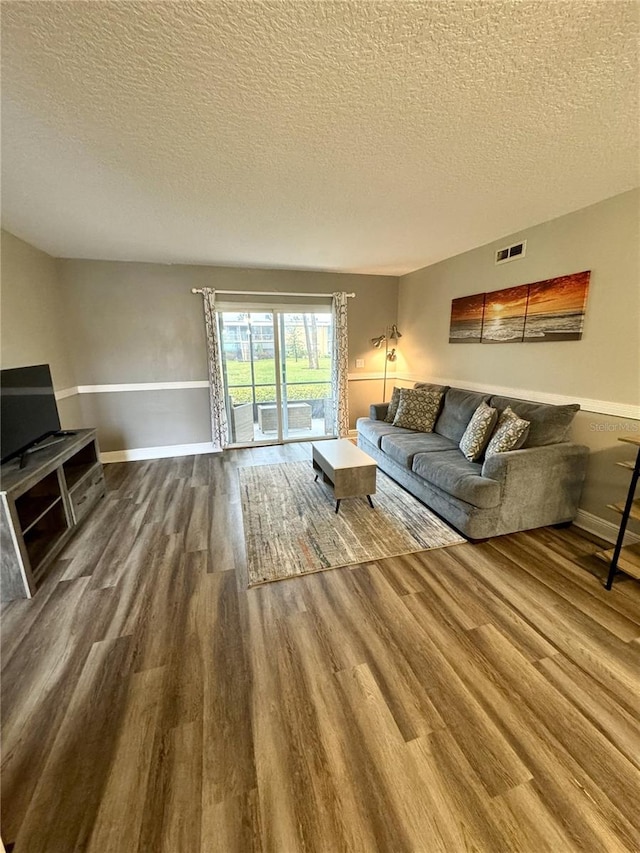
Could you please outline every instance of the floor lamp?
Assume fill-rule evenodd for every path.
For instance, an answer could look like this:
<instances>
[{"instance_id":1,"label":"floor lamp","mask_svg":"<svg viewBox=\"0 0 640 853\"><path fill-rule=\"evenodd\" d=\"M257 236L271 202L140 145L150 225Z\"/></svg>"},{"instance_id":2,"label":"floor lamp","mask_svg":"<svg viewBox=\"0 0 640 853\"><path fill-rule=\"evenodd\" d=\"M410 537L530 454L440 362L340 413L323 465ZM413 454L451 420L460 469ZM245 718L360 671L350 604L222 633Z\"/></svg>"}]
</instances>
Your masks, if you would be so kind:
<instances>
[{"instance_id":1,"label":"floor lamp","mask_svg":"<svg viewBox=\"0 0 640 853\"><path fill-rule=\"evenodd\" d=\"M381 348L382 344L385 344L384 374L383 389L383 402L386 401L386 391L387 371L389 362L396 361L397 355L395 347L389 348L389 341L396 342L403 336L394 323L381 335L371 339L371 344L377 349Z\"/></svg>"}]
</instances>

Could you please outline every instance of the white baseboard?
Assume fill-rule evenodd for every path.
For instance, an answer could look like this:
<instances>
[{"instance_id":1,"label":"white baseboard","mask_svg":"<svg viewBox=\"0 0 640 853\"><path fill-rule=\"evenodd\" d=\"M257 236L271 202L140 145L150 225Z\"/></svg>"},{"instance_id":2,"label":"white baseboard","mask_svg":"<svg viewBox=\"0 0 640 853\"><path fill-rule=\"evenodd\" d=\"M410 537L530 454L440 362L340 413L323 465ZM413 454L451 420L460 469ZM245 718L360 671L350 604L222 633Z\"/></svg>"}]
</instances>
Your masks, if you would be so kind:
<instances>
[{"instance_id":1,"label":"white baseboard","mask_svg":"<svg viewBox=\"0 0 640 853\"><path fill-rule=\"evenodd\" d=\"M615 543L618 534L619 526L611 522L594 515L583 510L579 510L574 524L578 527L611 543ZM640 536L627 531L624 542L625 545L640 543Z\"/></svg>"},{"instance_id":2,"label":"white baseboard","mask_svg":"<svg viewBox=\"0 0 640 853\"><path fill-rule=\"evenodd\" d=\"M216 453L221 451L215 451L212 442L190 444L148 447L104 452L100 454L101 460L104 464L119 462L134 461Z\"/></svg>"}]
</instances>

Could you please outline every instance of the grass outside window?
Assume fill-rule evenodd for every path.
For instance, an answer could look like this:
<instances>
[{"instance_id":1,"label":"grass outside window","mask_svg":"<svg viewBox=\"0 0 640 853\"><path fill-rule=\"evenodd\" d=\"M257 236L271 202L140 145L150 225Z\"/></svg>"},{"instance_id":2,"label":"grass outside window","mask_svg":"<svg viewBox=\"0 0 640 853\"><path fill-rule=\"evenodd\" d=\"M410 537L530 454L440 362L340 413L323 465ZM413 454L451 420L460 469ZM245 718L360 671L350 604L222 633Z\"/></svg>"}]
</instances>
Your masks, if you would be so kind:
<instances>
[{"instance_id":1,"label":"grass outside window","mask_svg":"<svg viewBox=\"0 0 640 853\"><path fill-rule=\"evenodd\" d=\"M289 401L304 400L321 400L331 396L331 357L319 357L319 369L309 369L307 357L300 357L297 362L290 356L286 358L286 396ZM252 380L250 362L226 360L227 388L235 406L253 401L251 384ZM275 403L275 359L261 359L254 362L255 399L257 403Z\"/></svg>"},{"instance_id":2,"label":"grass outside window","mask_svg":"<svg viewBox=\"0 0 640 853\"><path fill-rule=\"evenodd\" d=\"M331 382L331 357L319 357L319 369L309 369L307 358L300 358L297 362L290 357L286 359L286 379L288 383ZM227 382L229 386L251 384L251 362L246 362L227 360L226 365ZM254 362L254 380L256 385L264 385L275 384L275 359L261 359Z\"/></svg>"}]
</instances>

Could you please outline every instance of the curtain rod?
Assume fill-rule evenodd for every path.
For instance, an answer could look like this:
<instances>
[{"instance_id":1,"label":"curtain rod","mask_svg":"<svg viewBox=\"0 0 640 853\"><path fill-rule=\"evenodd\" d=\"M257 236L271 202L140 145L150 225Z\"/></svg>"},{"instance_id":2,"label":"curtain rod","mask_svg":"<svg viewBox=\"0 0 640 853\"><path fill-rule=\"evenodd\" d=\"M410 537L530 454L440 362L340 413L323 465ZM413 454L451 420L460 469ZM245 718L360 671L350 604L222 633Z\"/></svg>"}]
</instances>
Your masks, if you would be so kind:
<instances>
[{"instance_id":1,"label":"curtain rod","mask_svg":"<svg viewBox=\"0 0 640 853\"><path fill-rule=\"evenodd\" d=\"M332 297L333 293L322 293L282 292L251 291L229 290L215 290L216 295L247 295L259 297L264 296L299 297ZM204 292L203 288L192 288L191 291L194 294ZM347 298L354 298L356 293L346 293Z\"/></svg>"}]
</instances>

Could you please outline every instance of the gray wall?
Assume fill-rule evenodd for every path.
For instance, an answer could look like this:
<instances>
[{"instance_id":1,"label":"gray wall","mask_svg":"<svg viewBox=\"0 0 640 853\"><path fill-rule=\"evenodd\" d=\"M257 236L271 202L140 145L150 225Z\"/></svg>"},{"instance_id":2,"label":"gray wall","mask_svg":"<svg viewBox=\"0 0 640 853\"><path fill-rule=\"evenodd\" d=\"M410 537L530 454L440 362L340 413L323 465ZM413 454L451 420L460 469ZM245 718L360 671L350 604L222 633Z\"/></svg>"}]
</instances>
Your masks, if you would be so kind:
<instances>
[{"instance_id":1,"label":"gray wall","mask_svg":"<svg viewBox=\"0 0 640 853\"><path fill-rule=\"evenodd\" d=\"M349 303L349 334L350 370L365 375L383 368L378 352L374 357L368 340L396 320L398 278L310 272L71 260L59 260L59 269L64 298L71 357L78 386L205 380L207 375L202 297L190 293L192 286L231 290L330 293L339 289L357 293ZM80 395L85 425L98 424L102 450L114 450L210 441L206 395L201 389L173 391L131 391ZM366 412L371 397L380 397L382 383L364 379L352 382L351 422ZM365 358L365 367L356 371L355 358Z\"/></svg>"},{"instance_id":2,"label":"gray wall","mask_svg":"<svg viewBox=\"0 0 640 853\"><path fill-rule=\"evenodd\" d=\"M68 325L65 319L56 259L2 230L1 235L1 269L0 302L1 311L0 356L2 367L7 368L46 363L50 365L55 390L59 391L76 385L73 364L68 349ZM79 411L77 397L67 397L58 403L63 428L78 425Z\"/></svg>"},{"instance_id":3,"label":"gray wall","mask_svg":"<svg viewBox=\"0 0 640 853\"><path fill-rule=\"evenodd\" d=\"M83 426L97 425L101 450L106 452L137 448L160 447L211 442L208 388L160 390L85 394L79 396L82 413Z\"/></svg>"},{"instance_id":4,"label":"gray wall","mask_svg":"<svg viewBox=\"0 0 640 853\"><path fill-rule=\"evenodd\" d=\"M445 379L460 386L477 383L526 391L548 393L640 406L640 267L638 250L640 233L640 190L634 190L463 254L400 278L398 322L404 335L398 371L414 378ZM451 299L581 271L592 270L583 339L575 342L492 344L448 344ZM575 421L574 438L592 448L588 478L583 496L582 509L617 523L620 518L605 508L607 503L623 499L629 478L614 462L634 455L616 440L630 431L638 436L639 421L581 412ZM522 239L527 239L526 258L495 267L494 250Z\"/></svg>"}]
</instances>

